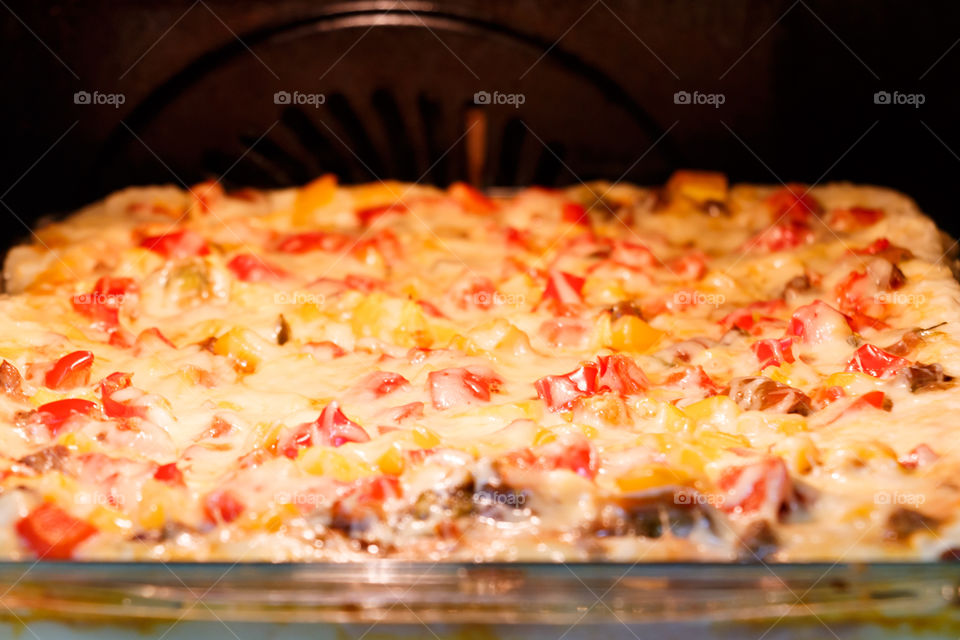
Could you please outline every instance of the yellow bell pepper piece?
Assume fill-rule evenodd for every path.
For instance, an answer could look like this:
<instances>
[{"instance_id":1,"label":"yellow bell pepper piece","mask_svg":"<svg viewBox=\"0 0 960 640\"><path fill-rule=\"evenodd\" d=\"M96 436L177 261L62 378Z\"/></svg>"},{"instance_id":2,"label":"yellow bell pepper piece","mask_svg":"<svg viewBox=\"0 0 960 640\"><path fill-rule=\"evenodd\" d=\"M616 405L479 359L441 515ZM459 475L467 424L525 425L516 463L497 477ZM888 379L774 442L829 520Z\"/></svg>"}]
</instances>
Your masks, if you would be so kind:
<instances>
[{"instance_id":1,"label":"yellow bell pepper piece","mask_svg":"<svg viewBox=\"0 0 960 640\"><path fill-rule=\"evenodd\" d=\"M708 423L716 427L732 427L733 423L742 412L733 400L725 395L718 395L701 400L691 404L683 409L683 413L699 425Z\"/></svg>"},{"instance_id":2,"label":"yellow bell pepper piece","mask_svg":"<svg viewBox=\"0 0 960 640\"><path fill-rule=\"evenodd\" d=\"M393 204L399 201L410 188L410 186L398 181L389 181L359 185L350 189L355 211Z\"/></svg>"},{"instance_id":3,"label":"yellow bell pepper piece","mask_svg":"<svg viewBox=\"0 0 960 640\"><path fill-rule=\"evenodd\" d=\"M680 195L700 204L710 201L724 202L727 198L728 188L728 181L724 174L716 172L685 170L679 170L674 173L666 184L666 191L672 196Z\"/></svg>"},{"instance_id":4,"label":"yellow bell pepper piece","mask_svg":"<svg viewBox=\"0 0 960 640\"><path fill-rule=\"evenodd\" d=\"M708 447L718 450L739 447L746 448L750 447L750 441L746 438L740 435L716 431L704 431L697 434L695 444L701 447Z\"/></svg>"},{"instance_id":5,"label":"yellow bell pepper piece","mask_svg":"<svg viewBox=\"0 0 960 640\"><path fill-rule=\"evenodd\" d=\"M388 475L397 476L401 475L405 469L406 463L402 449L394 442L377 460L377 466L381 472Z\"/></svg>"},{"instance_id":6,"label":"yellow bell pepper piece","mask_svg":"<svg viewBox=\"0 0 960 640\"><path fill-rule=\"evenodd\" d=\"M298 191L295 198L292 221L295 226L306 226L313 223L315 211L331 203L336 192L337 186L337 180L335 176L329 174L320 177L309 183Z\"/></svg>"},{"instance_id":7,"label":"yellow bell pepper piece","mask_svg":"<svg viewBox=\"0 0 960 640\"><path fill-rule=\"evenodd\" d=\"M679 409L671 403L646 397L635 400L632 406L639 416L648 419L657 419L662 425L664 430L671 433L680 433L689 431L692 426L692 421Z\"/></svg>"},{"instance_id":8,"label":"yellow bell pepper piece","mask_svg":"<svg viewBox=\"0 0 960 640\"><path fill-rule=\"evenodd\" d=\"M319 446L303 450L299 460L300 465L308 474L329 477L342 482L352 482L362 478L378 474L376 469L358 458L328 447Z\"/></svg>"},{"instance_id":9,"label":"yellow bell pepper piece","mask_svg":"<svg viewBox=\"0 0 960 640\"><path fill-rule=\"evenodd\" d=\"M683 471L673 467L657 464L651 464L634 468L616 479L616 484L619 490L626 493L633 493L673 486L689 486L692 482L692 478Z\"/></svg>"},{"instance_id":10,"label":"yellow bell pepper piece","mask_svg":"<svg viewBox=\"0 0 960 640\"><path fill-rule=\"evenodd\" d=\"M412 437L414 444L421 448L426 449L432 448L440 445L441 441L440 437L433 431L421 426L416 426L412 431Z\"/></svg>"},{"instance_id":11,"label":"yellow bell pepper piece","mask_svg":"<svg viewBox=\"0 0 960 640\"><path fill-rule=\"evenodd\" d=\"M843 388L848 395L858 395L867 392L876 388L877 384L877 379L864 373L858 372L838 372L827 377L823 384L824 387L830 387L835 386Z\"/></svg>"},{"instance_id":12,"label":"yellow bell pepper piece","mask_svg":"<svg viewBox=\"0 0 960 640\"><path fill-rule=\"evenodd\" d=\"M647 351L656 345L664 335L664 332L654 328L640 318L632 315L625 315L612 322L610 315L605 313L601 315L598 321L597 330L602 345L617 351L638 352Z\"/></svg>"},{"instance_id":13,"label":"yellow bell pepper piece","mask_svg":"<svg viewBox=\"0 0 960 640\"><path fill-rule=\"evenodd\" d=\"M430 347L433 343L433 336L429 325L421 307L413 301L405 301L402 306L399 324L394 331L394 340L398 345L413 347Z\"/></svg>"},{"instance_id":14,"label":"yellow bell pepper piece","mask_svg":"<svg viewBox=\"0 0 960 640\"><path fill-rule=\"evenodd\" d=\"M87 520L100 531L117 534L126 533L132 528L133 524L130 519L117 509L103 505L96 505L88 517Z\"/></svg>"},{"instance_id":15,"label":"yellow bell pepper piece","mask_svg":"<svg viewBox=\"0 0 960 640\"><path fill-rule=\"evenodd\" d=\"M287 521L300 515L297 505L291 502L276 504L265 510L260 512L249 511L244 513L238 523L244 529L250 531L259 531L276 532L281 530L285 525Z\"/></svg>"},{"instance_id":16,"label":"yellow bell pepper piece","mask_svg":"<svg viewBox=\"0 0 960 640\"><path fill-rule=\"evenodd\" d=\"M213 345L213 352L231 359L236 369L245 373L252 373L263 359L263 339L258 336L251 331L240 327L235 327L218 338Z\"/></svg>"},{"instance_id":17,"label":"yellow bell pepper piece","mask_svg":"<svg viewBox=\"0 0 960 640\"><path fill-rule=\"evenodd\" d=\"M536 434L533 441L533 446L539 446L553 442L557 440L557 435L548 428L540 427Z\"/></svg>"}]
</instances>

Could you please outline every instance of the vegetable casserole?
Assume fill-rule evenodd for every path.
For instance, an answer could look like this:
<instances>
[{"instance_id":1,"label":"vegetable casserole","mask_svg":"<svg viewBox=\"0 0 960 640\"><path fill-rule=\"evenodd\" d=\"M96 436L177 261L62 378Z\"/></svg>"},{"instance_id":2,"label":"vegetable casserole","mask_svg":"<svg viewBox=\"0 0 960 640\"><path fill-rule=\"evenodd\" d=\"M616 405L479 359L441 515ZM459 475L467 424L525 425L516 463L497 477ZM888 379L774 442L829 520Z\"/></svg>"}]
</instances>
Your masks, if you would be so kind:
<instances>
[{"instance_id":1,"label":"vegetable casserole","mask_svg":"<svg viewBox=\"0 0 960 640\"><path fill-rule=\"evenodd\" d=\"M217 184L127 189L44 228L5 258L0 330L0 554L10 559L347 561L379 557L415 560L579 561L926 559L951 556L960 541L960 464L953 410L960 409L960 293L942 235L907 197L883 188L847 185L730 186L722 174L681 170L662 189L597 183L559 190L532 188L493 198L459 182L446 189L391 182L345 187L328 175L295 190L226 192Z\"/></svg>"}]
</instances>

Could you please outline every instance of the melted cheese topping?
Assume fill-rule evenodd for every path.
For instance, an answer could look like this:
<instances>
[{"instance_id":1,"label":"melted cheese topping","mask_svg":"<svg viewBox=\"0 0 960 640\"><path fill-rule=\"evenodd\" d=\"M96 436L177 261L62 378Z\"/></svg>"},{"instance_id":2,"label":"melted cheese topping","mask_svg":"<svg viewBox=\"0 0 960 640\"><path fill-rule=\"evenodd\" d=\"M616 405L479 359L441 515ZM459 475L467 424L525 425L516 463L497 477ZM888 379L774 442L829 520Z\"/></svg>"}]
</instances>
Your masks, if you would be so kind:
<instances>
[{"instance_id":1,"label":"melted cheese topping","mask_svg":"<svg viewBox=\"0 0 960 640\"><path fill-rule=\"evenodd\" d=\"M113 559L348 560L374 556L420 559L578 560L934 558L958 543L955 436L952 415L960 400L949 374L960 374L959 292L935 226L905 197L884 189L837 184L814 188L728 187L722 176L681 172L662 190L599 183L562 191L530 189L493 201L460 184L444 190L394 183L341 187L329 176L296 190L226 194L209 183L186 192L166 187L129 189L38 231L38 242L13 249L6 258L0 310L0 452L0 552L7 557L39 556Z\"/></svg>"}]
</instances>

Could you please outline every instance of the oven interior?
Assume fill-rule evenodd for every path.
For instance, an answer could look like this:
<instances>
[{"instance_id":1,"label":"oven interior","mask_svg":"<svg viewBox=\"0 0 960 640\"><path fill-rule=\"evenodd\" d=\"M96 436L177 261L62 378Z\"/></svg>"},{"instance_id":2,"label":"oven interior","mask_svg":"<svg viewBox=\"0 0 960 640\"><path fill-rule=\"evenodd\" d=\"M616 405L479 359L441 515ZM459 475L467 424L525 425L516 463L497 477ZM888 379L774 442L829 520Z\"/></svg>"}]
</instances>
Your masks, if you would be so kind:
<instances>
[{"instance_id":1,"label":"oven interior","mask_svg":"<svg viewBox=\"0 0 960 640\"><path fill-rule=\"evenodd\" d=\"M847 2L840 5L817 0L702 3L695 0L516 2L451 1L243 2L174 0L130 5L105 2L11 3L0 15L7 64L0 69L8 97L3 101L2 214L6 218L2 249L22 239L41 216L67 212L126 185L158 183L189 185L212 177L227 186L279 187L303 183L320 173L335 172L345 182L396 179L441 184L464 178L480 186L563 185L597 178L659 184L677 167L721 170L734 180L770 183L848 180L890 186L908 192L952 235L960 234L960 222L952 215L951 177L960 167L960 128L954 115L960 99L952 87L960 62L955 30L960 9L955 3ZM876 93L922 96L922 103L877 103Z\"/></svg>"}]
</instances>

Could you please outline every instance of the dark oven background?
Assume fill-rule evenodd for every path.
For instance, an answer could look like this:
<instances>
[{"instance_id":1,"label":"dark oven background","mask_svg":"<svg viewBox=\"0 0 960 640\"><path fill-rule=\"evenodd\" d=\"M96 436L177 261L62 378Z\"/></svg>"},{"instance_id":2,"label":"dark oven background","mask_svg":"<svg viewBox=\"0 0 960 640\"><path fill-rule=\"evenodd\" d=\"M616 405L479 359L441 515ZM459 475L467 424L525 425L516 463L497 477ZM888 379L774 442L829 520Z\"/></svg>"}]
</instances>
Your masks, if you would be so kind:
<instances>
[{"instance_id":1,"label":"dark oven background","mask_svg":"<svg viewBox=\"0 0 960 640\"><path fill-rule=\"evenodd\" d=\"M767 182L849 180L894 186L909 193L952 234L960 234L954 203L960 160L959 95L955 88L960 62L960 4L954 2L621 0L465 2L351 2L176 0L161 2L7 2L0 9L3 54L0 189L3 247L18 240L41 215L68 211L127 184L166 183L190 184L211 177L229 186L292 186L323 172L335 172L348 182L392 178L444 184L465 177L483 185L564 184L598 178L656 184L678 166L723 170L737 180Z\"/></svg>"}]
</instances>

